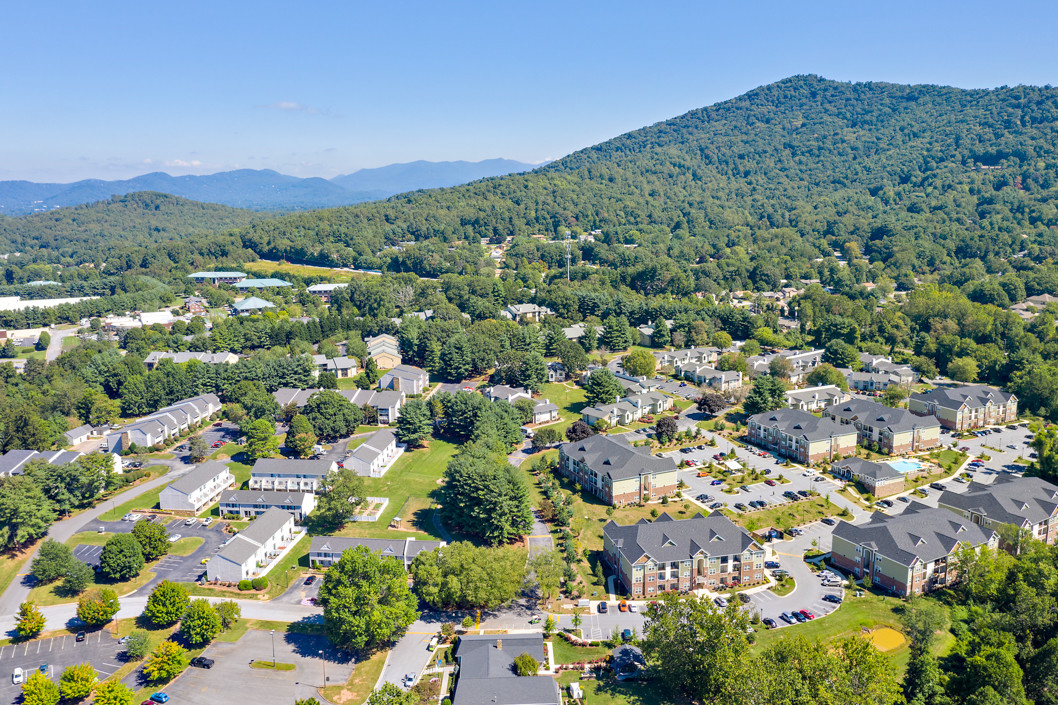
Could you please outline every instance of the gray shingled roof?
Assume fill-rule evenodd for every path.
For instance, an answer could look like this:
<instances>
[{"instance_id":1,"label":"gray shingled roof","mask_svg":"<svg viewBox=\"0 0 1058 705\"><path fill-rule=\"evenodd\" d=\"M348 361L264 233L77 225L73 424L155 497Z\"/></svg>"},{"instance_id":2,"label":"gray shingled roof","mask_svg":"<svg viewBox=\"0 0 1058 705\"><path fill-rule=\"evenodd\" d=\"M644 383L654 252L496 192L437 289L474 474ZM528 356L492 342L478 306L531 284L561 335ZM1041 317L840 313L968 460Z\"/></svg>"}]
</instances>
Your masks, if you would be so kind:
<instances>
[{"instance_id":1,"label":"gray shingled roof","mask_svg":"<svg viewBox=\"0 0 1058 705\"><path fill-rule=\"evenodd\" d=\"M917 560L926 563L948 556L960 543L964 546L975 546L987 543L993 533L951 512L930 507L919 502L913 502L900 514L892 517L876 512L868 523L856 525L841 521L835 528L832 534L854 544L866 546L879 554L908 567L912 566Z\"/></svg>"},{"instance_id":2,"label":"gray shingled roof","mask_svg":"<svg viewBox=\"0 0 1058 705\"><path fill-rule=\"evenodd\" d=\"M262 504L270 506L291 505L304 506L306 496L311 493L275 491L247 490L231 490L223 493L220 498L220 503L245 505L256 504Z\"/></svg>"},{"instance_id":3,"label":"gray shingled roof","mask_svg":"<svg viewBox=\"0 0 1058 705\"><path fill-rule=\"evenodd\" d=\"M623 553L632 563L645 555L657 562L683 560L700 553L705 556L737 555L756 544L752 537L720 512L715 512L708 516L698 515L689 519L676 520L665 512L652 522L643 519L632 525L621 525L611 520L604 528L604 533Z\"/></svg>"},{"instance_id":4,"label":"gray shingled roof","mask_svg":"<svg viewBox=\"0 0 1058 705\"><path fill-rule=\"evenodd\" d=\"M651 455L648 448L630 446L627 442L605 435L595 435L583 440L564 444L560 447L564 454L584 463L601 475L609 476L613 481L638 477L641 473L662 472L669 472L677 468L675 459Z\"/></svg>"},{"instance_id":5,"label":"gray shingled roof","mask_svg":"<svg viewBox=\"0 0 1058 705\"><path fill-rule=\"evenodd\" d=\"M558 705L562 700L557 681L551 676L518 677L513 670L513 659L523 652L532 655L538 662L546 663L546 655L541 634L506 634L502 635L465 635L460 638L456 655L459 662L459 673L452 705Z\"/></svg>"},{"instance_id":6,"label":"gray shingled roof","mask_svg":"<svg viewBox=\"0 0 1058 705\"><path fill-rule=\"evenodd\" d=\"M419 552L428 551L444 546L443 542L437 541L398 538L390 539L377 539L327 536L314 536L311 540L310 553L326 552L331 553L341 553L345 551L363 545L373 553L379 553L383 556L394 557L409 563Z\"/></svg>"},{"instance_id":7,"label":"gray shingled roof","mask_svg":"<svg viewBox=\"0 0 1058 705\"><path fill-rule=\"evenodd\" d=\"M808 412L797 409L786 408L750 416L749 420L765 427L777 427L782 431L790 435L802 436L810 442L834 436L856 434L856 429L833 420L817 417Z\"/></svg>"},{"instance_id":8,"label":"gray shingled roof","mask_svg":"<svg viewBox=\"0 0 1058 705\"><path fill-rule=\"evenodd\" d=\"M910 431L916 428L939 427L941 423L933 416L922 417L900 408L891 408L879 403L862 399L851 399L851 400L828 406L824 413L840 418L850 420L858 420L862 425L866 425L876 428L888 429L894 432L903 432Z\"/></svg>"},{"instance_id":9,"label":"gray shingled roof","mask_svg":"<svg viewBox=\"0 0 1058 705\"><path fill-rule=\"evenodd\" d=\"M965 405L971 408L984 407L990 402L996 405L1005 403L1011 399L1013 395L996 388L985 385L970 385L961 387L939 388L927 392L915 393L911 395L912 399L935 403L944 408L959 408Z\"/></svg>"},{"instance_id":10,"label":"gray shingled roof","mask_svg":"<svg viewBox=\"0 0 1058 705\"><path fill-rule=\"evenodd\" d=\"M349 455L369 464L375 460L388 446L396 441L396 437L394 433L387 429L382 429L374 433L363 443L354 449Z\"/></svg>"},{"instance_id":11,"label":"gray shingled roof","mask_svg":"<svg viewBox=\"0 0 1058 705\"><path fill-rule=\"evenodd\" d=\"M848 468L852 473L861 477L871 478L876 481L891 479L901 477L901 473L888 463L872 461L856 457L851 457L833 463L833 467L844 468Z\"/></svg>"},{"instance_id":12,"label":"gray shingled roof","mask_svg":"<svg viewBox=\"0 0 1058 705\"><path fill-rule=\"evenodd\" d=\"M198 489L222 473L230 471L226 465L220 461L210 460L198 466L186 475L170 483L169 487L188 494Z\"/></svg>"},{"instance_id":13,"label":"gray shingled roof","mask_svg":"<svg viewBox=\"0 0 1058 705\"><path fill-rule=\"evenodd\" d=\"M277 458L263 458L256 461L251 471L251 475L268 475L272 474L285 475L317 476L322 477L329 473L333 461L327 460L308 460Z\"/></svg>"},{"instance_id":14,"label":"gray shingled roof","mask_svg":"<svg viewBox=\"0 0 1058 705\"><path fill-rule=\"evenodd\" d=\"M1058 508L1058 487L1039 478L1033 477L998 476L991 485L971 482L964 494L945 490L940 496L939 503L983 515L994 521L1020 526L1037 524L1053 516Z\"/></svg>"}]
</instances>

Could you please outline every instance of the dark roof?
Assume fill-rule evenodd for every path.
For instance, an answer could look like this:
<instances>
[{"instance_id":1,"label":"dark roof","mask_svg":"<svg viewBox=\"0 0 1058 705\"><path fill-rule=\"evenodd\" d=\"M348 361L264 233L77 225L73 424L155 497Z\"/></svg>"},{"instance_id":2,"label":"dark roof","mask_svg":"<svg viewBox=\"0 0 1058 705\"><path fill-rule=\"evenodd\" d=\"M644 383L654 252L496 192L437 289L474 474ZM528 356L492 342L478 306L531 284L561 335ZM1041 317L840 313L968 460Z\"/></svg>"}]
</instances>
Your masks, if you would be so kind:
<instances>
[{"instance_id":1,"label":"dark roof","mask_svg":"<svg viewBox=\"0 0 1058 705\"><path fill-rule=\"evenodd\" d=\"M1039 478L1000 476L990 485L971 482L965 493L943 492L938 500L940 504L983 515L994 521L1020 526L1038 524L1053 516L1058 508L1058 487Z\"/></svg>"},{"instance_id":2,"label":"dark roof","mask_svg":"<svg viewBox=\"0 0 1058 705\"><path fill-rule=\"evenodd\" d=\"M669 472L675 470L677 466L674 459L651 455L648 448L630 446L626 441L605 435L595 435L583 440L564 444L560 447L563 454L582 462L600 474L608 476L613 480L628 479L652 472Z\"/></svg>"},{"instance_id":3,"label":"dark roof","mask_svg":"<svg viewBox=\"0 0 1058 705\"><path fill-rule=\"evenodd\" d=\"M858 476L872 479L876 481L892 479L902 477L901 473L888 463L872 461L856 457L850 457L833 463L832 467L843 468L848 468L850 472Z\"/></svg>"},{"instance_id":4,"label":"dark roof","mask_svg":"<svg viewBox=\"0 0 1058 705\"><path fill-rule=\"evenodd\" d=\"M542 634L533 634L467 635L460 637L456 653L459 664L459 674L453 698L453 705L560 705L561 696L556 679L550 676L517 677L513 667L514 658L523 653L528 653L542 664L547 661Z\"/></svg>"},{"instance_id":5,"label":"dark roof","mask_svg":"<svg viewBox=\"0 0 1058 705\"><path fill-rule=\"evenodd\" d=\"M306 497L312 493L273 491L247 490L231 490L223 493L220 498L220 503L245 505L250 504L259 504L271 506L291 505L304 506Z\"/></svg>"},{"instance_id":6,"label":"dark roof","mask_svg":"<svg viewBox=\"0 0 1058 705\"><path fill-rule=\"evenodd\" d=\"M256 461L251 471L251 475L268 475L273 474L286 475L291 474L303 476L315 476L322 477L327 475L331 470L334 461L326 460L308 460L277 458L263 458Z\"/></svg>"},{"instance_id":7,"label":"dark roof","mask_svg":"<svg viewBox=\"0 0 1058 705\"><path fill-rule=\"evenodd\" d=\"M831 419L818 417L808 412L797 409L786 408L750 416L749 421L764 427L777 427L786 434L797 436L802 436L810 441L837 436L842 436L857 433L855 428L841 424Z\"/></svg>"},{"instance_id":8,"label":"dark roof","mask_svg":"<svg viewBox=\"0 0 1058 705\"><path fill-rule=\"evenodd\" d=\"M861 425L866 425L876 428L884 428L896 432L904 432L923 427L939 427L940 423L935 417L929 416L925 417L916 415L904 409L889 407L879 403L862 399L853 399L831 405L824 410L825 414L843 419L860 421Z\"/></svg>"},{"instance_id":9,"label":"dark roof","mask_svg":"<svg viewBox=\"0 0 1058 705\"><path fill-rule=\"evenodd\" d=\"M902 565L910 567L917 561L927 563L949 555L955 550L957 545L974 546L987 543L993 533L951 512L933 508L918 502L913 502L900 514L892 517L876 512L866 524L855 525L842 521L834 528L833 535L857 545L865 546Z\"/></svg>"},{"instance_id":10,"label":"dark roof","mask_svg":"<svg viewBox=\"0 0 1058 705\"><path fill-rule=\"evenodd\" d=\"M379 539L327 536L315 536L311 539L310 553L340 553L358 546L364 546L374 553L378 553L385 557L393 557L409 562L422 551L430 551L445 544L439 541L421 540L410 538Z\"/></svg>"},{"instance_id":11,"label":"dark roof","mask_svg":"<svg viewBox=\"0 0 1058 705\"><path fill-rule=\"evenodd\" d=\"M911 399L935 403L944 408L959 408L965 405L972 408L983 407L990 402L997 405L1007 403L1013 395L991 386L985 385L970 385L966 386L939 388L926 392L915 393L911 395Z\"/></svg>"},{"instance_id":12,"label":"dark roof","mask_svg":"<svg viewBox=\"0 0 1058 705\"><path fill-rule=\"evenodd\" d=\"M604 535L633 563L645 555L657 562L683 560L695 555L712 556L738 555L748 549L759 546L745 530L737 526L719 511L708 516L698 515L689 519L674 520L668 513L661 514L653 523L643 519L633 525L621 525L611 520L604 528Z\"/></svg>"}]
</instances>

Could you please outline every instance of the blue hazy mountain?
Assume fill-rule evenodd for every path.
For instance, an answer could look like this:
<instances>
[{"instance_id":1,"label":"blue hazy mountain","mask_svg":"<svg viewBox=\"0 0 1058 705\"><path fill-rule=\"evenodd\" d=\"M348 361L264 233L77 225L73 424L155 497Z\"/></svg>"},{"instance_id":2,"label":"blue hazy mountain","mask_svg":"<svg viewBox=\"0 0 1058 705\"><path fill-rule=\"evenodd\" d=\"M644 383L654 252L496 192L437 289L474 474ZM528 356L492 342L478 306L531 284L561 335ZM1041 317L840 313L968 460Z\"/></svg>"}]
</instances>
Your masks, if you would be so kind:
<instances>
[{"instance_id":1,"label":"blue hazy mountain","mask_svg":"<svg viewBox=\"0 0 1058 705\"><path fill-rule=\"evenodd\" d=\"M135 192L160 192L198 201L248 209L289 211L334 207L381 199L401 192L443 186L454 186L490 176L495 176L532 169L532 165L500 158L478 162L415 162L362 170L333 179L293 177L270 170L238 170L206 175L173 176L158 171L129 179L111 181L91 179L68 183L40 183L25 181L0 181L0 214L14 216L101 201Z\"/></svg>"}]
</instances>

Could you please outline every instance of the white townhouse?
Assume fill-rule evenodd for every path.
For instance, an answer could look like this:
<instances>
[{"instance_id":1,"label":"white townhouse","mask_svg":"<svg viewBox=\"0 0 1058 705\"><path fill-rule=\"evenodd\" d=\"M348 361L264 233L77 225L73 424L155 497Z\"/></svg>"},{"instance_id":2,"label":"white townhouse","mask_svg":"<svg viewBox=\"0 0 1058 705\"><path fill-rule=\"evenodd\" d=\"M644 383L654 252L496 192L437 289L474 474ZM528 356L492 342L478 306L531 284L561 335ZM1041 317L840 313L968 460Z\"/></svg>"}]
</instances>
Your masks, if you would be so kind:
<instances>
[{"instance_id":1,"label":"white townhouse","mask_svg":"<svg viewBox=\"0 0 1058 705\"><path fill-rule=\"evenodd\" d=\"M362 476L371 477L382 477L398 458L403 454L404 448L403 444L398 444L396 436L392 431L383 429L376 432L363 443L351 451L345 460L345 466Z\"/></svg>"},{"instance_id":2,"label":"white townhouse","mask_svg":"<svg viewBox=\"0 0 1058 705\"><path fill-rule=\"evenodd\" d=\"M316 505L316 495L310 492L294 492L239 490L232 490L222 493L219 502L219 511L221 515L237 515L245 517L257 517L272 508L279 508L292 514L297 521L301 521L313 511Z\"/></svg>"},{"instance_id":3,"label":"white townhouse","mask_svg":"<svg viewBox=\"0 0 1058 705\"><path fill-rule=\"evenodd\" d=\"M223 491L233 486L236 480L225 463L211 460L201 464L187 474L171 483L160 491L159 504L162 510L198 514L218 500Z\"/></svg>"},{"instance_id":4,"label":"white townhouse","mask_svg":"<svg viewBox=\"0 0 1058 705\"><path fill-rule=\"evenodd\" d=\"M207 580L233 583L265 575L286 548L293 544L299 536L295 531L295 519L293 515L281 509L273 507L264 512L245 529L233 537L206 564Z\"/></svg>"},{"instance_id":5,"label":"white townhouse","mask_svg":"<svg viewBox=\"0 0 1058 705\"><path fill-rule=\"evenodd\" d=\"M261 458L256 461L251 471L248 489L257 491L298 492L322 492L324 477L338 469L337 462L326 460L308 460L277 458Z\"/></svg>"}]
</instances>

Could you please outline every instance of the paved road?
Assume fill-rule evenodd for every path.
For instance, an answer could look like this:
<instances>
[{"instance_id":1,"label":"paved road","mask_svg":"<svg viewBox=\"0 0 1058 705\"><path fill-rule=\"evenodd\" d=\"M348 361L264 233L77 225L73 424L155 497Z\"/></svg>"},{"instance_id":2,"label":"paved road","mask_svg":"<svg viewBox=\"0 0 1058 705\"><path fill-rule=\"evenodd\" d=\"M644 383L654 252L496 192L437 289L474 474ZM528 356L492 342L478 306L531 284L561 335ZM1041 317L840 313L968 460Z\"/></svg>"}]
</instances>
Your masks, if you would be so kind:
<instances>
[{"instance_id":1,"label":"paved road","mask_svg":"<svg viewBox=\"0 0 1058 705\"><path fill-rule=\"evenodd\" d=\"M60 542L65 542L75 534L91 526L98 525L98 517L116 505L127 501L166 484L190 471L193 467L178 459L171 460L152 460L150 464L163 464L171 468L167 474L136 486L93 508L53 524L49 530L48 537ZM0 624L5 624L17 611L20 604L27 600L34 579L24 571L8 588L0 597ZM24 570L28 571L33 556L25 565Z\"/></svg>"},{"instance_id":2,"label":"paved road","mask_svg":"<svg viewBox=\"0 0 1058 705\"><path fill-rule=\"evenodd\" d=\"M77 335L78 327L66 329L57 328L48 330L50 337L50 342L46 352L45 360L49 362L56 360L62 352L63 348L63 340L68 337Z\"/></svg>"}]
</instances>

